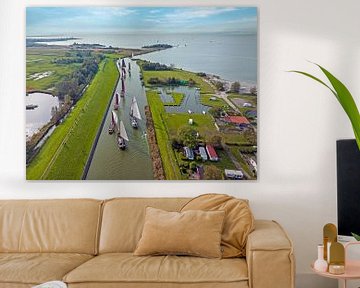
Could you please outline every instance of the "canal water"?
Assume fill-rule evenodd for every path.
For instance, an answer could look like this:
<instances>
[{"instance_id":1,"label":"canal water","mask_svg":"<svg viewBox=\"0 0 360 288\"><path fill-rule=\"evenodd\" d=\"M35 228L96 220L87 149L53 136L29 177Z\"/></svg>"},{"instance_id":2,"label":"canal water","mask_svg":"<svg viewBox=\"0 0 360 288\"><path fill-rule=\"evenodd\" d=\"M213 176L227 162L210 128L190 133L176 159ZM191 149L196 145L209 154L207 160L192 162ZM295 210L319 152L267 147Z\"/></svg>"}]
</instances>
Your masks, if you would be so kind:
<instances>
[{"instance_id":1,"label":"canal water","mask_svg":"<svg viewBox=\"0 0 360 288\"><path fill-rule=\"evenodd\" d=\"M115 100L114 94L109 110L106 115L106 120L101 132L94 154L86 179L93 180L144 180L153 179L153 175L152 166L146 132L146 122L144 108L147 104L145 89L141 84L140 75L140 69L134 60L125 59L127 66L131 61L131 76L127 73L125 81L125 97L121 98L119 110L116 112L120 121L122 120L129 138L126 150L120 150L117 145L116 133L110 135L108 131ZM135 95L142 118L139 122L139 129L132 128L129 113L132 100ZM120 80L115 90L120 94L121 88L121 82Z\"/></svg>"},{"instance_id":2,"label":"canal water","mask_svg":"<svg viewBox=\"0 0 360 288\"><path fill-rule=\"evenodd\" d=\"M211 107L200 104L200 90L194 87L182 86L174 87L158 88L160 95L161 100L165 103L169 102L173 102L174 100L171 94L173 92L182 93L184 96L183 100L179 106L165 106L166 112L171 113L186 113L190 111L193 113L199 113L207 112Z\"/></svg>"},{"instance_id":3,"label":"canal water","mask_svg":"<svg viewBox=\"0 0 360 288\"><path fill-rule=\"evenodd\" d=\"M58 109L60 105L60 101L59 101L58 97L52 95L47 93L39 93L30 93L26 95L25 100L26 105L37 105L37 107L33 109L26 110L26 138L31 137L35 133L39 131L39 129L49 122L52 116L54 109Z\"/></svg>"}]
</instances>

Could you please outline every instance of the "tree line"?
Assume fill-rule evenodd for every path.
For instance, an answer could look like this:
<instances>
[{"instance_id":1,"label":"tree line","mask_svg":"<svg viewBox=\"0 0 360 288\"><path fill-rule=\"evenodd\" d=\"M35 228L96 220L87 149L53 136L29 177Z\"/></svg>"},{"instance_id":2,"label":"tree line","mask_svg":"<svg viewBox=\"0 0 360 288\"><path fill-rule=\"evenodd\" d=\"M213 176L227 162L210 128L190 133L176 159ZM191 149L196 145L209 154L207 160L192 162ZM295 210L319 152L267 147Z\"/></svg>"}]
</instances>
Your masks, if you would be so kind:
<instances>
[{"instance_id":1,"label":"tree line","mask_svg":"<svg viewBox=\"0 0 360 288\"><path fill-rule=\"evenodd\" d=\"M55 88L56 88L56 93L60 99L64 99L67 94L72 100L76 102L81 96L82 91L95 75L99 68L99 64L102 59L104 59L104 55L100 54L96 54L86 58L82 57L83 61L81 67L75 71L68 76L62 81L57 84Z\"/></svg>"},{"instance_id":2,"label":"tree line","mask_svg":"<svg viewBox=\"0 0 360 288\"><path fill-rule=\"evenodd\" d=\"M166 65L158 63L147 62L143 62L145 63L142 63L142 69L146 71L169 71L174 70L173 67L170 67Z\"/></svg>"}]
</instances>

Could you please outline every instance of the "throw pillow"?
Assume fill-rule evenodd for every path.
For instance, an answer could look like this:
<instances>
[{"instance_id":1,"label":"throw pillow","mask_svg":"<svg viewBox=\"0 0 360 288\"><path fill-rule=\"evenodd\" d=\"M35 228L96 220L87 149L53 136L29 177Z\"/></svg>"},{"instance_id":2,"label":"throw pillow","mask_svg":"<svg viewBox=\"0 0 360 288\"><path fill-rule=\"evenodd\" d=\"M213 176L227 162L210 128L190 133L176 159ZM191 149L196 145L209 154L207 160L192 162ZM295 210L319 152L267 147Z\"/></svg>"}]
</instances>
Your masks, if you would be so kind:
<instances>
[{"instance_id":1,"label":"throw pillow","mask_svg":"<svg viewBox=\"0 0 360 288\"><path fill-rule=\"evenodd\" d=\"M225 211L225 217L221 243L222 251L222 258L242 257L246 256L246 243L248 234L254 230L254 218L249 206L247 200L240 200L228 195L220 194L204 194L206 195L201 195L191 200L187 204L186 203L180 211L197 210L217 211L220 210Z\"/></svg>"},{"instance_id":2,"label":"throw pillow","mask_svg":"<svg viewBox=\"0 0 360 288\"><path fill-rule=\"evenodd\" d=\"M223 227L225 211L197 211L191 210L183 212L170 212L150 207L146 208L145 220L141 237L133 254L138 256L151 255L189 255L210 258L221 258L221 234Z\"/></svg>"}]
</instances>

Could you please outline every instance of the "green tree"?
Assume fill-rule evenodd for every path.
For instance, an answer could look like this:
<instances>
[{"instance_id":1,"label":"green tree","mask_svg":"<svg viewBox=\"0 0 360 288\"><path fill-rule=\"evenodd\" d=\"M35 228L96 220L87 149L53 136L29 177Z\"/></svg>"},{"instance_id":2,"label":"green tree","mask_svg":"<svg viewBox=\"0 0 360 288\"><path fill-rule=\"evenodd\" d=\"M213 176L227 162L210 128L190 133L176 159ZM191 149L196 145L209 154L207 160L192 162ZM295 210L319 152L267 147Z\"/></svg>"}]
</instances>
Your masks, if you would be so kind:
<instances>
[{"instance_id":1,"label":"green tree","mask_svg":"<svg viewBox=\"0 0 360 288\"><path fill-rule=\"evenodd\" d=\"M250 89L250 93L253 95L257 95L257 89L255 86Z\"/></svg>"},{"instance_id":2,"label":"green tree","mask_svg":"<svg viewBox=\"0 0 360 288\"><path fill-rule=\"evenodd\" d=\"M233 82L231 86L231 89L230 89L232 93L239 93L240 91L240 86L241 88L240 82L236 81L237 82Z\"/></svg>"},{"instance_id":3,"label":"green tree","mask_svg":"<svg viewBox=\"0 0 360 288\"><path fill-rule=\"evenodd\" d=\"M215 85L216 89L220 91L224 91L225 90L224 83L220 81L214 81L213 84Z\"/></svg>"},{"instance_id":4,"label":"green tree","mask_svg":"<svg viewBox=\"0 0 360 288\"><path fill-rule=\"evenodd\" d=\"M223 178L223 174L221 170L215 166L213 165L209 165L204 167L204 179L207 180L222 180Z\"/></svg>"},{"instance_id":5,"label":"green tree","mask_svg":"<svg viewBox=\"0 0 360 288\"><path fill-rule=\"evenodd\" d=\"M187 126L184 126L179 128L178 133L177 135L179 140L183 145L187 146L192 149L196 147L197 145L197 132L196 130L192 128Z\"/></svg>"}]
</instances>

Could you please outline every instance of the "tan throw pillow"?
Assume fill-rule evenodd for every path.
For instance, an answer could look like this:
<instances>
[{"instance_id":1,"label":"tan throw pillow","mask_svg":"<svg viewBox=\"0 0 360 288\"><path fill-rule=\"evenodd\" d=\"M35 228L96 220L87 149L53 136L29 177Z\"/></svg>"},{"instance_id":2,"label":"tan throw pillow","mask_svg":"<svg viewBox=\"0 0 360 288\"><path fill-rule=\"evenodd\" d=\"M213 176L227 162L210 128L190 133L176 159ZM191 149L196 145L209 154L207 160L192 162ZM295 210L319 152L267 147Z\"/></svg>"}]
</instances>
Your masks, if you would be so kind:
<instances>
[{"instance_id":1,"label":"tan throw pillow","mask_svg":"<svg viewBox=\"0 0 360 288\"><path fill-rule=\"evenodd\" d=\"M254 218L248 204L248 200L240 200L228 195L220 194L207 194L196 197L182 207L181 211L196 210L217 211L218 209L226 212L221 244L222 250L222 257L224 258L241 257L246 256L246 245L248 234L254 230Z\"/></svg>"},{"instance_id":2,"label":"tan throw pillow","mask_svg":"<svg viewBox=\"0 0 360 288\"><path fill-rule=\"evenodd\" d=\"M210 258L221 258L221 235L225 213L224 211L198 211L170 212L150 207L146 208L145 220L141 237L133 254L138 256L153 255L189 255Z\"/></svg>"}]
</instances>

